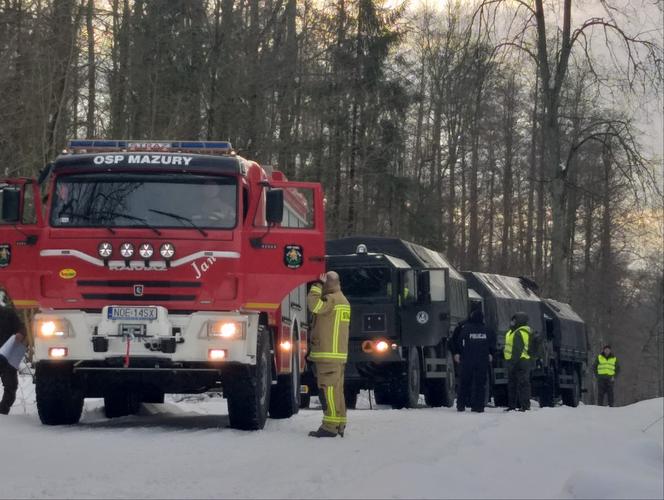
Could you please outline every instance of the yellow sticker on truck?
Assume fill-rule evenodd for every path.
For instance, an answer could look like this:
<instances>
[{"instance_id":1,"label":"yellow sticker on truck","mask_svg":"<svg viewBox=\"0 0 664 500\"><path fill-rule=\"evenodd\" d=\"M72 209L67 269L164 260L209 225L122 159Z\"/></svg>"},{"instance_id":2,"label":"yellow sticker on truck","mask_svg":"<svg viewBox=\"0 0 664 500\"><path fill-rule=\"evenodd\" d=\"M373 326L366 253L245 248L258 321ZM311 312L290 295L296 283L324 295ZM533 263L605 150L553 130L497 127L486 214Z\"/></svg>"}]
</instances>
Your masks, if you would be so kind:
<instances>
[{"instance_id":1,"label":"yellow sticker on truck","mask_svg":"<svg viewBox=\"0 0 664 500\"><path fill-rule=\"evenodd\" d=\"M70 268L60 269L59 274L60 278L68 280L74 278L78 275L77 274L76 270Z\"/></svg>"}]
</instances>

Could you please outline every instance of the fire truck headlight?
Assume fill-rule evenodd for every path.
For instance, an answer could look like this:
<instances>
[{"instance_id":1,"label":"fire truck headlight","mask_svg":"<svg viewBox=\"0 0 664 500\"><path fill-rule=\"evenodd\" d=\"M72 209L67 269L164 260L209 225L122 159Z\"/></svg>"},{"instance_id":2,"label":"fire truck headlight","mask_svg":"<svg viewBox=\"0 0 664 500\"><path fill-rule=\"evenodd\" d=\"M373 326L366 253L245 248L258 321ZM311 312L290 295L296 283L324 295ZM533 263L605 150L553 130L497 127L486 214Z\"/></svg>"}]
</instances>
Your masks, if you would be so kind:
<instances>
[{"instance_id":1,"label":"fire truck headlight","mask_svg":"<svg viewBox=\"0 0 664 500\"><path fill-rule=\"evenodd\" d=\"M113 252L112 244L108 242L103 242L99 244L98 248L98 252L99 256L103 258L110 258Z\"/></svg>"},{"instance_id":2,"label":"fire truck headlight","mask_svg":"<svg viewBox=\"0 0 664 500\"><path fill-rule=\"evenodd\" d=\"M226 339L245 339L244 324L240 322L230 321L220 321L212 322L212 321L208 323L208 336Z\"/></svg>"},{"instance_id":3,"label":"fire truck headlight","mask_svg":"<svg viewBox=\"0 0 664 500\"><path fill-rule=\"evenodd\" d=\"M64 347L53 347L49 349L49 357L53 358L58 359L66 357L68 353L68 349Z\"/></svg>"},{"instance_id":4,"label":"fire truck headlight","mask_svg":"<svg viewBox=\"0 0 664 500\"><path fill-rule=\"evenodd\" d=\"M144 243L140 245L139 250L139 254L142 258L147 259L151 258L154 254L154 250L153 246L149 243Z\"/></svg>"},{"instance_id":5,"label":"fire truck headlight","mask_svg":"<svg viewBox=\"0 0 664 500\"><path fill-rule=\"evenodd\" d=\"M227 355L227 351L222 349L210 349L208 352L208 357L209 361L223 361L226 359Z\"/></svg>"},{"instance_id":6,"label":"fire truck headlight","mask_svg":"<svg viewBox=\"0 0 664 500\"><path fill-rule=\"evenodd\" d=\"M174 256L175 252L175 249L173 244L169 243L163 243L160 248L160 255L165 259L170 259Z\"/></svg>"},{"instance_id":7,"label":"fire truck headlight","mask_svg":"<svg viewBox=\"0 0 664 500\"><path fill-rule=\"evenodd\" d=\"M37 331L39 336L43 338L58 338L67 337L69 333L68 325L65 321L50 319L46 320L39 320L38 322L36 331Z\"/></svg>"},{"instance_id":8,"label":"fire truck headlight","mask_svg":"<svg viewBox=\"0 0 664 500\"><path fill-rule=\"evenodd\" d=\"M134 254L134 248L133 244L126 242L121 245L120 249L120 253L122 257L126 259L131 258Z\"/></svg>"}]
</instances>

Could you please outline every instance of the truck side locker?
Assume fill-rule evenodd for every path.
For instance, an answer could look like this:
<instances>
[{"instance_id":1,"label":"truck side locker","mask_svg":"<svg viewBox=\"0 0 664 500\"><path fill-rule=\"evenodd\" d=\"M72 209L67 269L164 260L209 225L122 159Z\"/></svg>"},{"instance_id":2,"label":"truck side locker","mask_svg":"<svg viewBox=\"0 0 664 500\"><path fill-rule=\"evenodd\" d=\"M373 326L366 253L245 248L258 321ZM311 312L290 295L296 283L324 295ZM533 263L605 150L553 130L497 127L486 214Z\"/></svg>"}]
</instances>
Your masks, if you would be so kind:
<instances>
[{"instance_id":1,"label":"truck side locker","mask_svg":"<svg viewBox=\"0 0 664 500\"><path fill-rule=\"evenodd\" d=\"M15 178L13 179L0 179L0 285L5 287L15 306L19 308L37 308L39 296L39 276L36 264L39 254L41 235L44 225L39 185L34 178Z\"/></svg>"}]
</instances>

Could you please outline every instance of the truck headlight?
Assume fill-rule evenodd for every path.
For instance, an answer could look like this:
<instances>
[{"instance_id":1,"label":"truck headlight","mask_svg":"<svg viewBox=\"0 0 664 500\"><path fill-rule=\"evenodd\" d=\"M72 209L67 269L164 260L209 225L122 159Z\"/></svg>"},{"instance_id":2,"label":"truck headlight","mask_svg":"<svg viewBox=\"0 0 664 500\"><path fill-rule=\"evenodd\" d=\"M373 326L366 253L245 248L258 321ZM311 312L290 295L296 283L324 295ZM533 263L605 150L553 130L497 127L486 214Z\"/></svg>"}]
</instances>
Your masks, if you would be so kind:
<instances>
[{"instance_id":1,"label":"truck headlight","mask_svg":"<svg viewBox=\"0 0 664 500\"><path fill-rule=\"evenodd\" d=\"M128 242L124 242L120 247L120 253L122 257L126 259L131 258L134 254L134 245Z\"/></svg>"},{"instance_id":2,"label":"truck headlight","mask_svg":"<svg viewBox=\"0 0 664 500\"><path fill-rule=\"evenodd\" d=\"M175 249L173 244L166 242L168 243L163 243L160 248L160 255L165 259L172 259L175 254Z\"/></svg>"},{"instance_id":3,"label":"truck headlight","mask_svg":"<svg viewBox=\"0 0 664 500\"><path fill-rule=\"evenodd\" d=\"M139 250L139 254L142 258L147 259L151 258L154 254L154 250L153 246L149 243L144 243L140 245Z\"/></svg>"},{"instance_id":4,"label":"truck headlight","mask_svg":"<svg viewBox=\"0 0 664 500\"><path fill-rule=\"evenodd\" d=\"M208 336L226 339L245 339L245 326L243 322L231 321L225 321L210 321L208 324Z\"/></svg>"},{"instance_id":5,"label":"truck headlight","mask_svg":"<svg viewBox=\"0 0 664 500\"><path fill-rule=\"evenodd\" d=\"M69 334L69 327L67 321L52 319L38 320L36 331L41 338L58 338L67 337Z\"/></svg>"}]
</instances>

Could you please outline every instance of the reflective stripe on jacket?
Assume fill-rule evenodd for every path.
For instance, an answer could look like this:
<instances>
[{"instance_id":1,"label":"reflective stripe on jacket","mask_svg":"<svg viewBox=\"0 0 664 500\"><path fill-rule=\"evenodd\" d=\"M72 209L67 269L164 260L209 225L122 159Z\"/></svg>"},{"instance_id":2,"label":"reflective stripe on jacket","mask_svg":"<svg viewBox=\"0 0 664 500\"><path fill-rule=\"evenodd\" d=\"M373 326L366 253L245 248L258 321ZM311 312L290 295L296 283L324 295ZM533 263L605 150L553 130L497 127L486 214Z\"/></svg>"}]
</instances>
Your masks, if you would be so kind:
<instances>
[{"instance_id":1,"label":"reflective stripe on jacket","mask_svg":"<svg viewBox=\"0 0 664 500\"><path fill-rule=\"evenodd\" d=\"M320 284L314 284L311 288L307 297L307 304L313 315L313 323L311 337L311 348L309 356L309 360L342 363L347 362L350 317L351 313L350 304L340 290L331 292L324 295Z\"/></svg>"},{"instance_id":2,"label":"reflective stripe on jacket","mask_svg":"<svg viewBox=\"0 0 664 500\"><path fill-rule=\"evenodd\" d=\"M514 340L514 336L516 332L520 332L523 343L523 349L520 356L520 359L530 359L529 353L528 351L529 347L529 343L530 329L528 326L522 326L514 330L510 329L506 334L505 338L504 357L505 360L510 360L512 357L512 353Z\"/></svg>"},{"instance_id":3,"label":"reflective stripe on jacket","mask_svg":"<svg viewBox=\"0 0 664 500\"><path fill-rule=\"evenodd\" d=\"M610 356L609 358L605 358L601 353L597 360L597 375L604 375L612 377L616 375L616 368L617 358L614 356Z\"/></svg>"}]
</instances>

